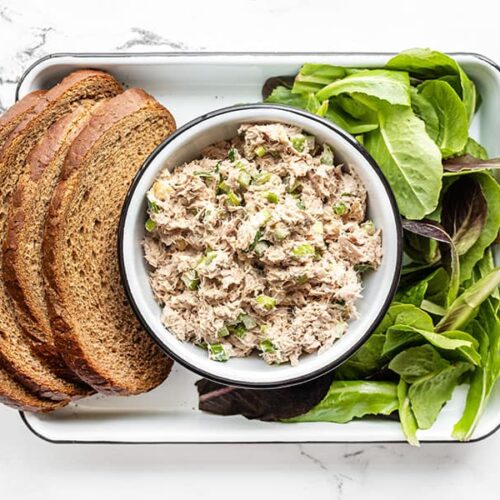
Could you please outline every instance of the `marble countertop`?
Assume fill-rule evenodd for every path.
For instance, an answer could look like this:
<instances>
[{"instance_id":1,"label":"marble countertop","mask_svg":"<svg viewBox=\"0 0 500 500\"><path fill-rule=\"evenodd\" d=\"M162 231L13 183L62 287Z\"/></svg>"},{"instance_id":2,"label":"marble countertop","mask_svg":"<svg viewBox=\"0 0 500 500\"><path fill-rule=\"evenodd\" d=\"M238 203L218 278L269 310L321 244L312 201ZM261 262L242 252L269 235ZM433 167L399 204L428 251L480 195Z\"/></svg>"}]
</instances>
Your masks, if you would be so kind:
<instances>
[{"instance_id":1,"label":"marble countertop","mask_svg":"<svg viewBox=\"0 0 500 500\"><path fill-rule=\"evenodd\" d=\"M128 499L151 498L158 496L191 499L255 498L298 499L313 494L320 499L441 498L451 494L456 499L475 497L483 499L497 498L497 455L500 451L500 432L482 442L469 444L428 444L417 450L406 445L168 445L163 446L55 445L39 440L25 428L16 412L0 406L0 497L7 499L112 498ZM444 2L425 0L410 4L399 1L355 2L349 0L323 1L283 0L205 1L185 0L181 2L151 1L136 3L111 0L87 0L82 9L67 1L0 0L0 111L13 104L16 81L30 64L48 53L80 51L229 51L395 51L414 46L430 46L443 51L478 52L500 62L497 21L498 6L487 0Z\"/></svg>"}]
</instances>

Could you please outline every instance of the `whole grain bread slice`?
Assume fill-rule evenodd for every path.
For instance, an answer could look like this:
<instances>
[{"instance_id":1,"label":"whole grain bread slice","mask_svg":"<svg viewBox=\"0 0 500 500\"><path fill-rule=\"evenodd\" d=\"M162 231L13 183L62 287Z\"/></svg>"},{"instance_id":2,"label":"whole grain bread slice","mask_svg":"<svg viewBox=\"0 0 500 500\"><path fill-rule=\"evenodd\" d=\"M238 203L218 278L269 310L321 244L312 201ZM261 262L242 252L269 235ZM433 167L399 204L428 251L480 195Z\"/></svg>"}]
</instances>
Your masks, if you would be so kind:
<instances>
[{"instance_id":1,"label":"whole grain bread slice","mask_svg":"<svg viewBox=\"0 0 500 500\"><path fill-rule=\"evenodd\" d=\"M149 95L140 89L131 89L111 99L96 112L88 125L73 142L65 161L60 182L56 189L47 218L43 248L43 262L52 327L54 331L57 345L69 366L86 382L101 393L126 395L137 394L152 389L165 379L171 368L171 362L141 327L128 304L119 276L117 249L117 230L120 213L129 186L137 171L154 148L175 129L175 122L169 112Z\"/></svg>"},{"instance_id":2,"label":"whole grain bread slice","mask_svg":"<svg viewBox=\"0 0 500 500\"><path fill-rule=\"evenodd\" d=\"M38 90L40 91L34 91L28 94L18 101L0 116L0 150L13 131L27 116L31 114L36 106L42 99L46 91Z\"/></svg>"},{"instance_id":3,"label":"whole grain bread slice","mask_svg":"<svg viewBox=\"0 0 500 500\"><path fill-rule=\"evenodd\" d=\"M88 123L93 111L101 104L91 100L87 100L78 105L72 112L65 115L53 124L42 139L31 151L12 198L3 249L3 276L6 289L13 301L19 323L29 337L34 337L33 347L42 357L55 359L47 361L61 368L61 375L71 378L72 374L63 361L55 346L46 306L45 291L41 267L41 249L45 222L51 198L59 177L62 165L67 152L74 139Z\"/></svg>"},{"instance_id":4,"label":"whole grain bread slice","mask_svg":"<svg viewBox=\"0 0 500 500\"><path fill-rule=\"evenodd\" d=\"M27 411L39 413L46 413L65 406L70 400L60 401L55 401L48 399L39 398L22 385L17 382L9 373L0 367L0 402L17 410Z\"/></svg>"},{"instance_id":5,"label":"whole grain bread slice","mask_svg":"<svg viewBox=\"0 0 500 500\"><path fill-rule=\"evenodd\" d=\"M44 136L47 131L58 119L71 112L84 100L97 100L115 95L122 91L121 86L109 75L100 71L82 70L70 74L57 85L45 93L31 111L19 123L2 146L0 153L0 184L2 188L2 195L0 199L0 242L2 246L5 237L6 221L12 195L30 152ZM2 282L0 284L0 364L14 378L39 397L63 401L84 396L91 392L87 385L63 378L60 373L61 368L57 361L51 366L48 358L42 357L34 351L32 343L28 341L16 320L12 302Z\"/></svg>"}]
</instances>

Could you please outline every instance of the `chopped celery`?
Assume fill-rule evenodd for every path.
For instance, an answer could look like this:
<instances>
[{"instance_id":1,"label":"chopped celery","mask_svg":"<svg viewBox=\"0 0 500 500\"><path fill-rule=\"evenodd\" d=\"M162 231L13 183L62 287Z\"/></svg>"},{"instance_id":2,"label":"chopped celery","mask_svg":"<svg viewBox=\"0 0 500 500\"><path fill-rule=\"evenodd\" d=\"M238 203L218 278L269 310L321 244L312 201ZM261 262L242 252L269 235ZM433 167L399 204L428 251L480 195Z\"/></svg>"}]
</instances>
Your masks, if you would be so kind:
<instances>
[{"instance_id":1,"label":"chopped celery","mask_svg":"<svg viewBox=\"0 0 500 500\"><path fill-rule=\"evenodd\" d=\"M235 148L230 148L228 152L228 159L232 162L234 162L236 158L236 152L237 152Z\"/></svg>"},{"instance_id":2,"label":"chopped celery","mask_svg":"<svg viewBox=\"0 0 500 500\"><path fill-rule=\"evenodd\" d=\"M240 323L235 326L232 329L233 332L236 336L237 337L241 339L245 337L247 332L247 329L244 324Z\"/></svg>"},{"instance_id":3,"label":"chopped celery","mask_svg":"<svg viewBox=\"0 0 500 500\"><path fill-rule=\"evenodd\" d=\"M241 161L237 161L239 162L236 162L235 167L236 168L241 170L245 168L245 164Z\"/></svg>"},{"instance_id":4,"label":"chopped celery","mask_svg":"<svg viewBox=\"0 0 500 500\"><path fill-rule=\"evenodd\" d=\"M217 251L208 251L200 260L198 263L198 265L207 265L207 266L214 260L218 253Z\"/></svg>"},{"instance_id":5,"label":"chopped celery","mask_svg":"<svg viewBox=\"0 0 500 500\"><path fill-rule=\"evenodd\" d=\"M299 195L295 194L292 193L291 196L296 200L296 204L299 209L304 210L306 209L305 205Z\"/></svg>"},{"instance_id":6,"label":"chopped celery","mask_svg":"<svg viewBox=\"0 0 500 500\"><path fill-rule=\"evenodd\" d=\"M247 314L240 314L238 317L238 321L244 325L248 330L250 330L256 327L257 323L253 317Z\"/></svg>"},{"instance_id":7,"label":"chopped celery","mask_svg":"<svg viewBox=\"0 0 500 500\"><path fill-rule=\"evenodd\" d=\"M322 153L320 157L320 163L327 165L333 165L334 163L334 156L333 152L331 148L328 144L324 144Z\"/></svg>"},{"instance_id":8,"label":"chopped celery","mask_svg":"<svg viewBox=\"0 0 500 500\"><path fill-rule=\"evenodd\" d=\"M335 214L340 216L344 215L347 211L347 206L342 202L338 202L333 205L333 210Z\"/></svg>"},{"instance_id":9,"label":"chopped celery","mask_svg":"<svg viewBox=\"0 0 500 500\"><path fill-rule=\"evenodd\" d=\"M361 227L366 231L369 236L373 236L375 234L376 230L374 223L370 220L368 220L361 224Z\"/></svg>"},{"instance_id":10,"label":"chopped celery","mask_svg":"<svg viewBox=\"0 0 500 500\"><path fill-rule=\"evenodd\" d=\"M265 191L264 193L263 191L263 196L271 203L275 204L279 203L279 198L277 194L273 192L269 191Z\"/></svg>"},{"instance_id":11,"label":"chopped celery","mask_svg":"<svg viewBox=\"0 0 500 500\"><path fill-rule=\"evenodd\" d=\"M255 182L260 185L267 183L271 178L271 173L269 172L261 172L255 176Z\"/></svg>"},{"instance_id":12,"label":"chopped celery","mask_svg":"<svg viewBox=\"0 0 500 500\"><path fill-rule=\"evenodd\" d=\"M267 209L263 209L255 214L251 219L251 222L254 226L261 227L267 223L270 219L271 218L271 214L269 210Z\"/></svg>"},{"instance_id":13,"label":"chopped celery","mask_svg":"<svg viewBox=\"0 0 500 500\"><path fill-rule=\"evenodd\" d=\"M227 200L229 205L233 206L237 206L241 205L241 198L237 195L231 190L227 193Z\"/></svg>"},{"instance_id":14,"label":"chopped celery","mask_svg":"<svg viewBox=\"0 0 500 500\"><path fill-rule=\"evenodd\" d=\"M264 295L258 295L260 296L256 297L256 302L267 310L271 310L275 308L276 304L276 300L275 298Z\"/></svg>"},{"instance_id":15,"label":"chopped celery","mask_svg":"<svg viewBox=\"0 0 500 500\"><path fill-rule=\"evenodd\" d=\"M227 326L224 325L217 333L218 337L225 337L230 335L230 332Z\"/></svg>"},{"instance_id":16,"label":"chopped celery","mask_svg":"<svg viewBox=\"0 0 500 500\"><path fill-rule=\"evenodd\" d=\"M299 152L303 152L304 150L305 145L306 141L306 137L302 135L299 135L294 137L290 138L290 141L294 149Z\"/></svg>"},{"instance_id":17,"label":"chopped celery","mask_svg":"<svg viewBox=\"0 0 500 500\"><path fill-rule=\"evenodd\" d=\"M265 241L258 241L255 245L253 249L254 251L259 257L263 255L267 249L271 246L269 242Z\"/></svg>"},{"instance_id":18,"label":"chopped celery","mask_svg":"<svg viewBox=\"0 0 500 500\"><path fill-rule=\"evenodd\" d=\"M239 175L238 178L238 184L239 184L241 188L246 189L248 188L251 182L251 177L249 173L245 170L242 170Z\"/></svg>"},{"instance_id":19,"label":"chopped celery","mask_svg":"<svg viewBox=\"0 0 500 500\"><path fill-rule=\"evenodd\" d=\"M302 257L315 254L315 247L309 244L301 244L296 246L292 249L292 254L297 257Z\"/></svg>"},{"instance_id":20,"label":"chopped celery","mask_svg":"<svg viewBox=\"0 0 500 500\"><path fill-rule=\"evenodd\" d=\"M156 224L152 219L148 218L145 224L145 228L148 232L152 232L156 227Z\"/></svg>"},{"instance_id":21,"label":"chopped celery","mask_svg":"<svg viewBox=\"0 0 500 500\"><path fill-rule=\"evenodd\" d=\"M223 362L228 360L228 357L222 344L209 344L208 347L210 358L215 361Z\"/></svg>"},{"instance_id":22,"label":"chopped celery","mask_svg":"<svg viewBox=\"0 0 500 500\"><path fill-rule=\"evenodd\" d=\"M159 208L157 204L154 200L147 199L148 206L148 210L153 213L157 213L159 212Z\"/></svg>"},{"instance_id":23,"label":"chopped celery","mask_svg":"<svg viewBox=\"0 0 500 500\"><path fill-rule=\"evenodd\" d=\"M254 152L257 156L261 158L266 154L266 150L265 147L261 146L258 146L254 151Z\"/></svg>"},{"instance_id":24,"label":"chopped celery","mask_svg":"<svg viewBox=\"0 0 500 500\"><path fill-rule=\"evenodd\" d=\"M181 275L181 280L184 284L189 290L193 291L197 289L200 283L200 280L198 274L195 270L189 270Z\"/></svg>"},{"instance_id":25,"label":"chopped celery","mask_svg":"<svg viewBox=\"0 0 500 500\"><path fill-rule=\"evenodd\" d=\"M262 352L269 353L275 352L276 349L272 342L268 339L266 339L260 342L260 348Z\"/></svg>"},{"instance_id":26,"label":"chopped celery","mask_svg":"<svg viewBox=\"0 0 500 500\"><path fill-rule=\"evenodd\" d=\"M276 239L277 240L281 241L285 239L289 236L290 233L288 229L284 224L281 224L276 226L273 232L273 234Z\"/></svg>"}]
</instances>

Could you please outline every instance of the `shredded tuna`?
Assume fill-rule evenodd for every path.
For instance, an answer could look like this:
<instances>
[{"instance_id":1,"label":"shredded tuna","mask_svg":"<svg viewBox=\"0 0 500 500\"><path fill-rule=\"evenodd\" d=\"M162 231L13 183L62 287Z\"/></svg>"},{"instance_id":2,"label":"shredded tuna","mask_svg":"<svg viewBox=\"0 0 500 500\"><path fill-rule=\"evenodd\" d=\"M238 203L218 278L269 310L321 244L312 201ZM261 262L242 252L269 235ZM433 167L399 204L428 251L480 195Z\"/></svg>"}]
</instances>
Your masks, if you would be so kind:
<instances>
[{"instance_id":1,"label":"shredded tuna","mask_svg":"<svg viewBox=\"0 0 500 500\"><path fill-rule=\"evenodd\" d=\"M300 129L280 124L243 124L235 139L213 145L205 150L200 158L176 168L173 172L163 171L148 192L148 233L144 243L145 257L151 268L150 282L156 299L162 306L162 322L181 340L194 343L207 350L212 359L221 361L258 352L267 363L297 363L303 354L325 351L346 332L349 320L357 315L355 304L362 292L362 272L379 267L382 255L381 234L366 217L366 190L356 173L347 166L334 164L331 148L316 144L314 138L304 134Z\"/></svg>"}]
</instances>

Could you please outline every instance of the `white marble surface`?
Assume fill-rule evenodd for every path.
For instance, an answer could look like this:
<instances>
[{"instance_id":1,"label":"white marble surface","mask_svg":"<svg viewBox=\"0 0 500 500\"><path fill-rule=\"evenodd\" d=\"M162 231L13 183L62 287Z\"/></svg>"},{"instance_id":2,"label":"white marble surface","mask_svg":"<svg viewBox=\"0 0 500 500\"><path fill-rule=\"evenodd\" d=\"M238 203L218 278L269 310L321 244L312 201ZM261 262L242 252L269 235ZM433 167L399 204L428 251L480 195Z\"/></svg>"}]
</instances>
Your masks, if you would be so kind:
<instances>
[{"instance_id":1,"label":"white marble surface","mask_svg":"<svg viewBox=\"0 0 500 500\"><path fill-rule=\"evenodd\" d=\"M0 406L0 498L7 500L81 498L129 499L163 497L194 499L252 498L295 499L311 496L324 499L440 498L451 495L455 499L475 497L484 500L498 498L497 475L500 433L480 443L465 445L427 445L417 450L405 445L227 445L142 446L51 445L36 438L25 429L16 413ZM445 2L422 0L418 2L333 0L319 1L290 0L206 1L183 0L178 2L144 0L137 2L90 0L80 4L66 1L0 0L0 107L5 108L13 102L16 82L26 67L40 57L51 52L89 51L247 50L284 51L395 51L414 46L431 46L441 50L480 52L500 62L500 45L498 41L498 2L485 0Z\"/></svg>"}]
</instances>

